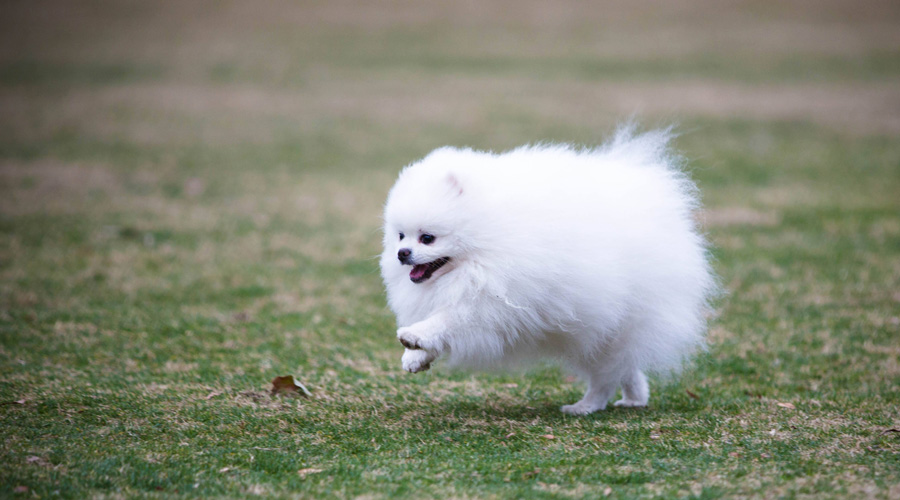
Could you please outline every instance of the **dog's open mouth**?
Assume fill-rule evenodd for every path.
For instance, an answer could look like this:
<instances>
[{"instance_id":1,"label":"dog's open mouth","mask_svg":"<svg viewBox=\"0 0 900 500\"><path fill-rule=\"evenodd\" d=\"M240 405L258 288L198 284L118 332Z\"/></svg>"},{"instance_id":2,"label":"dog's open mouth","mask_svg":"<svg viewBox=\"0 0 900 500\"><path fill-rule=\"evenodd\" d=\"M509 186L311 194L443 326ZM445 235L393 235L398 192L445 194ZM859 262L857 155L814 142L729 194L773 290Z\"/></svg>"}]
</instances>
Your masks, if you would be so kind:
<instances>
[{"instance_id":1,"label":"dog's open mouth","mask_svg":"<svg viewBox=\"0 0 900 500\"><path fill-rule=\"evenodd\" d=\"M429 279L433 273L450 261L450 257L443 257L425 264L414 265L409 275L412 283L421 283Z\"/></svg>"}]
</instances>

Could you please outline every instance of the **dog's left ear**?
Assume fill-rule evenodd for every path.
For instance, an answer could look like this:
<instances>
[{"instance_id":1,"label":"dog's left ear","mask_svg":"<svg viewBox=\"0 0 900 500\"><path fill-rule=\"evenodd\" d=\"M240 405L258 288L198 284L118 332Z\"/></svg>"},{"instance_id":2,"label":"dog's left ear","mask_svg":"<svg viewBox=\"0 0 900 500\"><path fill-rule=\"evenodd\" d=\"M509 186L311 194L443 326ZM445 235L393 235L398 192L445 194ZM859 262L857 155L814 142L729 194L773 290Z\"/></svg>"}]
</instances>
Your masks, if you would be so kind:
<instances>
[{"instance_id":1,"label":"dog's left ear","mask_svg":"<svg viewBox=\"0 0 900 500\"><path fill-rule=\"evenodd\" d=\"M461 182L456 174L452 172L447 174L446 181L448 183L452 193L456 196L462 195L464 190Z\"/></svg>"}]
</instances>

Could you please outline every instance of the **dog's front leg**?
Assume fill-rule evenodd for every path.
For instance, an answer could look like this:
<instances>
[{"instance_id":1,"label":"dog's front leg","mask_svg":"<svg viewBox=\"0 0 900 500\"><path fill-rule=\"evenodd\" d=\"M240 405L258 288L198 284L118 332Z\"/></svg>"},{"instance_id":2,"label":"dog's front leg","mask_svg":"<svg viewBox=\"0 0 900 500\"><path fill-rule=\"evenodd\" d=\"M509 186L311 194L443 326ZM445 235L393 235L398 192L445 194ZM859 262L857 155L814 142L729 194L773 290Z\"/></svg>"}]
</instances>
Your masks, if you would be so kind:
<instances>
[{"instance_id":1,"label":"dog's front leg","mask_svg":"<svg viewBox=\"0 0 900 500\"><path fill-rule=\"evenodd\" d=\"M430 369L430 364L446 350L446 345L445 335L448 330L447 326L448 318L446 314L439 312L421 321L406 327L399 328L397 334L399 340L406 348L402 360L402 368L413 373Z\"/></svg>"}]
</instances>

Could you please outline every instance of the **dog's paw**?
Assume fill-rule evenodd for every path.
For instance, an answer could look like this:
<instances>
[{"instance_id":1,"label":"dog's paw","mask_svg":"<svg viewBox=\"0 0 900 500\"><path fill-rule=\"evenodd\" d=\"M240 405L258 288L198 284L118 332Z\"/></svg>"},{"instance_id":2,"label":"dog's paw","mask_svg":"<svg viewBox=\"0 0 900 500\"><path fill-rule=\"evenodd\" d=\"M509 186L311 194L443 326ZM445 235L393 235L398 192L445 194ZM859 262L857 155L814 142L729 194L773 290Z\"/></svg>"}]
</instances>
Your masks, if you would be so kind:
<instances>
[{"instance_id":1,"label":"dog's paw","mask_svg":"<svg viewBox=\"0 0 900 500\"><path fill-rule=\"evenodd\" d=\"M415 349L415 350L407 348L404 353L401 360L402 366L403 369L411 373L415 373L428 370L432 361L436 358L426 351L419 349Z\"/></svg>"},{"instance_id":2,"label":"dog's paw","mask_svg":"<svg viewBox=\"0 0 900 500\"><path fill-rule=\"evenodd\" d=\"M630 408L641 407L647 407L647 401L642 401L624 398L615 402L613 406L620 407Z\"/></svg>"},{"instance_id":3,"label":"dog's paw","mask_svg":"<svg viewBox=\"0 0 900 500\"><path fill-rule=\"evenodd\" d=\"M561 408L561 412L571 415L587 415L596 411L605 409L605 405L599 405L594 403L586 402L582 400L570 405L566 405Z\"/></svg>"},{"instance_id":4,"label":"dog's paw","mask_svg":"<svg viewBox=\"0 0 900 500\"><path fill-rule=\"evenodd\" d=\"M415 334L412 328L408 327L403 327L397 330L397 335L398 339L405 348L411 350L420 350L427 349L428 346L424 345L425 343L419 336Z\"/></svg>"}]
</instances>

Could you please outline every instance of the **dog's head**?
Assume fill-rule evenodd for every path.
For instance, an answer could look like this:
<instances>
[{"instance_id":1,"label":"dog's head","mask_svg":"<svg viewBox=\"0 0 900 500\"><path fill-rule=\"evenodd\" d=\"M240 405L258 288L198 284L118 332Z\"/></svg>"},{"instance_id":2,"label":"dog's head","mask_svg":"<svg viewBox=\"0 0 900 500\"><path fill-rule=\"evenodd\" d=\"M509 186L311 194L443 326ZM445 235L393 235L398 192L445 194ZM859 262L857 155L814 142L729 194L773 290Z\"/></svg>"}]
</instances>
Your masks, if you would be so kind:
<instances>
[{"instance_id":1,"label":"dog's head","mask_svg":"<svg viewBox=\"0 0 900 500\"><path fill-rule=\"evenodd\" d=\"M421 161L406 168L389 194L385 209L384 232L384 251L381 262L383 268L390 267L397 273L408 271L409 279L417 284L435 280L452 271L465 260L467 251L466 232L467 222L470 216L466 202L466 190L462 181L452 167L468 152L444 148L434 152Z\"/></svg>"}]
</instances>

